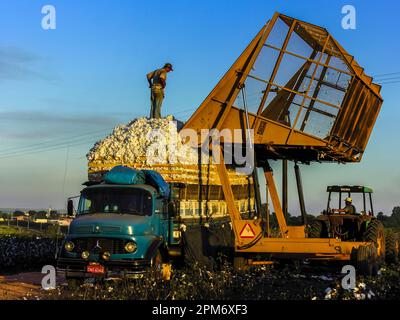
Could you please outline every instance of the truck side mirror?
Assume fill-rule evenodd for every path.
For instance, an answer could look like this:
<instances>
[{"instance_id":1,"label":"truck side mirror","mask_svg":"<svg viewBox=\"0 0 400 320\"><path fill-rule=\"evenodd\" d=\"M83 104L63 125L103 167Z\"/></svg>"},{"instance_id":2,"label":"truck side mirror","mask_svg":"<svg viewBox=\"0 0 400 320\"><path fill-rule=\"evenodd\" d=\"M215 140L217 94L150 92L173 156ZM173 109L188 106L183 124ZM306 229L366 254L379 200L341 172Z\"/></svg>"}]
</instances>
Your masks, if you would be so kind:
<instances>
[{"instance_id":1,"label":"truck side mirror","mask_svg":"<svg viewBox=\"0 0 400 320\"><path fill-rule=\"evenodd\" d=\"M69 199L67 203L67 213L69 217L74 216L74 209L73 200L71 199Z\"/></svg>"}]
</instances>

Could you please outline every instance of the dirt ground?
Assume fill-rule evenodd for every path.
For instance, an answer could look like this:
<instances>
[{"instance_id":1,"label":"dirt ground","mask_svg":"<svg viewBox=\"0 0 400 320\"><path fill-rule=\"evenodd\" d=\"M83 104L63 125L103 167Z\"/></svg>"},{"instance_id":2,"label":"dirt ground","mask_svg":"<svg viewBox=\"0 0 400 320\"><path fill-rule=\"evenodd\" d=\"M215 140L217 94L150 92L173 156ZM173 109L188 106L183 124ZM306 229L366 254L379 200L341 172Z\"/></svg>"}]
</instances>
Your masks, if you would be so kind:
<instances>
[{"instance_id":1,"label":"dirt ground","mask_svg":"<svg viewBox=\"0 0 400 320\"><path fill-rule=\"evenodd\" d=\"M28 272L26 273L22 273L11 275L0 275L0 300L19 300L40 298L43 294L41 283L44 274L37 272ZM57 283L63 283L65 279L61 278L57 278Z\"/></svg>"},{"instance_id":2,"label":"dirt ground","mask_svg":"<svg viewBox=\"0 0 400 320\"><path fill-rule=\"evenodd\" d=\"M0 300L17 300L24 299L26 296L38 294L41 287L41 280L43 276L41 273L35 272L25 273L13 275L0 276Z\"/></svg>"}]
</instances>

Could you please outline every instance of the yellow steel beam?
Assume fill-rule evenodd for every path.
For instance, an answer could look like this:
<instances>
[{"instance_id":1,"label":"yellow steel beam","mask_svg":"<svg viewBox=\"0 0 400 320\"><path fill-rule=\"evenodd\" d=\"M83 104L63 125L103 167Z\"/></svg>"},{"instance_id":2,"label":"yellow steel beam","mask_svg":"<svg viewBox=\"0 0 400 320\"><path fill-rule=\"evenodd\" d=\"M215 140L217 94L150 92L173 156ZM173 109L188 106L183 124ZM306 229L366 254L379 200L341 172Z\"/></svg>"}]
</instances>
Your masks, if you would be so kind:
<instances>
[{"instance_id":1,"label":"yellow steel beam","mask_svg":"<svg viewBox=\"0 0 400 320\"><path fill-rule=\"evenodd\" d=\"M282 208L280 202L277 190L275 184L272 171L265 171L265 176L269 192L273 205L275 213L279 226L281 234L284 238L288 237L288 229Z\"/></svg>"},{"instance_id":2,"label":"yellow steel beam","mask_svg":"<svg viewBox=\"0 0 400 320\"><path fill-rule=\"evenodd\" d=\"M232 189L230 182L223 155L222 148L219 148L219 154L220 158L217 162L216 166L221 183L224 196L226 203L227 203L228 213L230 215L232 223L232 228L234 232L236 241L239 237L239 231L237 227L236 221L241 219L240 213L238 209L235 205L234 195Z\"/></svg>"},{"instance_id":3,"label":"yellow steel beam","mask_svg":"<svg viewBox=\"0 0 400 320\"><path fill-rule=\"evenodd\" d=\"M354 247L355 249L362 245L368 245L368 242L344 242L338 239L307 238L261 238L255 245L245 249L236 250L243 253L259 253L282 254L295 254L320 255L320 256L327 255L350 255Z\"/></svg>"}]
</instances>

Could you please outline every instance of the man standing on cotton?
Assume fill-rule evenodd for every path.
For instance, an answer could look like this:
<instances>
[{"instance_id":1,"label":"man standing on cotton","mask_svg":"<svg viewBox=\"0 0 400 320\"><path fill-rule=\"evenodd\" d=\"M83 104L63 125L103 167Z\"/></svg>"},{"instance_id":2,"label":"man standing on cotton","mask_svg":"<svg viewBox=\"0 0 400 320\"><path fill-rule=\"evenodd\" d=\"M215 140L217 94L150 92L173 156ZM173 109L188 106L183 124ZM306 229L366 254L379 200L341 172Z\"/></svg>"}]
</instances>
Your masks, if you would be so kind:
<instances>
[{"instance_id":1,"label":"man standing on cotton","mask_svg":"<svg viewBox=\"0 0 400 320\"><path fill-rule=\"evenodd\" d=\"M161 118L161 108L164 97L164 90L166 86L167 73L174 70L170 63L166 63L163 68L154 71L147 74L147 79L149 83L149 87L151 88L151 105L150 118L157 118L157 119Z\"/></svg>"}]
</instances>

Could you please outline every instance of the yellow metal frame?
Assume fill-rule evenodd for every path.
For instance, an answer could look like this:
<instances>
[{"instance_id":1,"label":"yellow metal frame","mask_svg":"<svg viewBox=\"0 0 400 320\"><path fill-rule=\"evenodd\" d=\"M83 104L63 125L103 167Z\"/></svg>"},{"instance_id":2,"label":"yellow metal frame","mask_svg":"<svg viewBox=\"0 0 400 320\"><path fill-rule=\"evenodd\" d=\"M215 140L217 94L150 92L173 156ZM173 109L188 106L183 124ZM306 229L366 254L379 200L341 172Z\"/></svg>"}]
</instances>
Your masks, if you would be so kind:
<instances>
[{"instance_id":1,"label":"yellow metal frame","mask_svg":"<svg viewBox=\"0 0 400 320\"><path fill-rule=\"evenodd\" d=\"M372 82L372 78L366 75L363 69L356 62L325 29L275 12L272 18L259 32L183 127L199 131L199 144L207 143L200 134L201 129L243 129L244 111L234 104L241 89L246 88L247 80L250 79L266 86L256 113L249 112L249 122L254 130L254 144L271 146L281 157L292 158L291 160L298 161L306 147L315 151L312 157L304 161L360 162L383 102L380 92L380 86ZM346 92L341 105L336 105L327 99L321 100L318 89L311 95L310 88L313 81L321 85L329 85L317 73L318 67L328 70L332 70L340 74L346 74L350 79L347 88L342 88ZM278 54L269 79L262 79L251 72L263 48L269 48ZM322 137L310 134L305 128L310 112L323 116L333 116L334 122L328 136ZM284 56L291 56L304 61L302 66L285 85L277 83L276 77ZM302 99L292 125L274 117L283 107L285 101L293 101L295 96ZM288 44L295 33L313 48L312 56L306 57L288 50ZM267 40L278 19L288 25L288 32L283 35L284 41L281 48L269 44ZM299 79L310 78L306 91L299 90ZM338 110L336 115L321 110L316 104L320 104ZM274 99L266 106L267 97L275 90L279 91ZM347 67L339 68L329 62L335 59L340 61ZM296 125L304 109L307 115L298 128ZM307 71L311 65L315 67L311 75L307 77ZM305 105L307 100L311 101L310 106ZM328 56L324 61L323 55Z\"/></svg>"},{"instance_id":2,"label":"yellow metal frame","mask_svg":"<svg viewBox=\"0 0 400 320\"><path fill-rule=\"evenodd\" d=\"M328 239L306 238L305 230L305 226L287 226L285 218L282 210L274 180L272 171L265 171L265 175L269 194L271 198L275 214L277 218L280 231L280 238L273 238L268 234L264 237L262 237L254 244L248 248L243 248L250 244L259 235L263 233L261 219L249 220L241 219L239 212L234 203L234 197L227 173L225 164L222 160L217 166L221 180L224 194L228 207L232 221L232 225L235 236L235 251L239 253L261 253L270 254L276 257L283 255L292 255L297 257L334 260L349 260L353 249L368 243L361 242L344 242L339 239ZM250 225L255 235L253 238L241 238L240 233L246 225ZM221 151L221 157L223 156Z\"/></svg>"},{"instance_id":3,"label":"yellow metal frame","mask_svg":"<svg viewBox=\"0 0 400 320\"><path fill-rule=\"evenodd\" d=\"M278 159L286 159L290 151L295 150L292 160L297 161L306 150L311 149L316 151L317 157L308 161L355 162L360 161L383 101L379 92L381 87L371 82L372 78L365 75L363 70L324 28L323 28L276 13L260 31L184 126L198 131L199 145L210 142L200 135L201 129L238 129L245 130L244 123L250 124L255 131L254 144L274 151L274 157ZM287 226L275 184L271 169L264 170L268 190L278 222L280 235L274 238L269 233L269 226L259 217L253 220L243 220L235 205L234 196L221 148L220 149L220 162L216 166L231 219L235 238L235 252L242 254L260 253L268 254L272 257L297 257L317 259L349 260L353 249L368 244L363 242L344 242L339 239L328 239L306 238L305 226L295 227ZM350 70L339 71L352 77L341 106L330 105L340 109L330 135L323 139L294 128L303 107L310 111L315 109L304 106L307 97L314 103L319 102L318 92L313 96L309 96L310 85L314 79L321 84L321 79L316 79L317 66L334 69L329 63L331 56L343 59ZM250 72L263 47L270 46L265 42L278 19L282 20L290 27L281 49L277 48L279 54L269 80L256 79L265 83L266 88L260 103L257 113L248 113L249 121L244 121L244 111L233 104L240 91L245 87L247 78L256 78ZM269 118L263 107L273 87L280 90L272 104L271 114L276 114L284 100L295 95L301 96L303 99L293 125ZM304 58L304 65L284 87L273 82L285 53ZM295 32L315 50L310 57L304 57L287 51L287 46L291 36ZM315 64L315 69L311 76L309 85L305 93L299 92L294 77L305 77L310 64ZM255 235L248 237L241 237L241 232L247 225ZM324 63L322 54L329 55ZM316 59L316 51L321 55ZM355 86L362 90L354 91ZM246 141L235 141L235 143L243 143ZM353 136L348 136L351 129Z\"/></svg>"}]
</instances>

